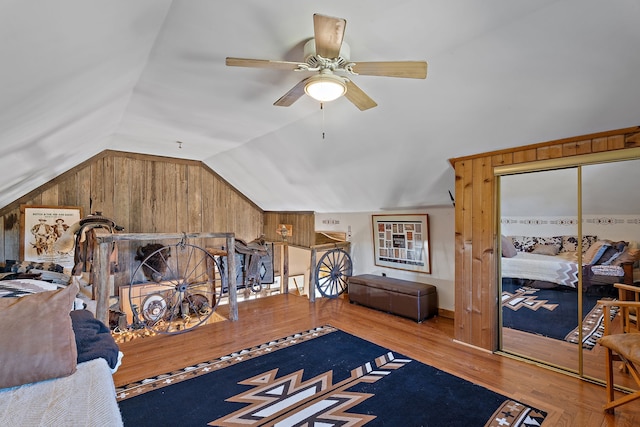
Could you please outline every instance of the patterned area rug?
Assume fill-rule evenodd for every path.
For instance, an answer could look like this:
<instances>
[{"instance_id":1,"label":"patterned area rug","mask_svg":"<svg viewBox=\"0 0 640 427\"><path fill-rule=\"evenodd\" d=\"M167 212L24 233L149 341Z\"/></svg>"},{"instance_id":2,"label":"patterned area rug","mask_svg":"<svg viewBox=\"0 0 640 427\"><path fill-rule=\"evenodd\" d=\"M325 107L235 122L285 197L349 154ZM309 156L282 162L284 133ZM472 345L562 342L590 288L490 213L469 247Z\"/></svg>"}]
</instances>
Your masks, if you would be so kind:
<instances>
[{"instance_id":1,"label":"patterned area rug","mask_svg":"<svg viewBox=\"0 0 640 427\"><path fill-rule=\"evenodd\" d=\"M116 389L125 425L155 425L268 426L346 426L375 425L404 426L540 426L547 416L545 412L509 398L329 326L325 326L245 349L214 360Z\"/></svg>"},{"instance_id":2,"label":"patterned area rug","mask_svg":"<svg viewBox=\"0 0 640 427\"><path fill-rule=\"evenodd\" d=\"M604 335L604 319L603 308L597 304L584 318L583 321L582 334L583 332L582 340L583 348L592 349L596 344L598 339ZM564 337L566 341L576 344L579 344L579 328L577 327ZM611 307L611 319L613 319L619 310L619 307Z\"/></svg>"},{"instance_id":3,"label":"patterned area rug","mask_svg":"<svg viewBox=\"0 0 640 427\"><path fill-rule=\"evenodd\" d=\"M515 329L577 344L579 340L578 333L578 296L575 290L566 288L541 289L503 282L502 301L503 327ZM602 296L583 294L583 313L585 313L583 323L583 348L590 350L594 347L598 338L602 336L604 329L603 322L602 307L597 305L598 299L608 299ZM617 307L612 307L612 320L617 312Z\"/></svg>"}]
</instances>

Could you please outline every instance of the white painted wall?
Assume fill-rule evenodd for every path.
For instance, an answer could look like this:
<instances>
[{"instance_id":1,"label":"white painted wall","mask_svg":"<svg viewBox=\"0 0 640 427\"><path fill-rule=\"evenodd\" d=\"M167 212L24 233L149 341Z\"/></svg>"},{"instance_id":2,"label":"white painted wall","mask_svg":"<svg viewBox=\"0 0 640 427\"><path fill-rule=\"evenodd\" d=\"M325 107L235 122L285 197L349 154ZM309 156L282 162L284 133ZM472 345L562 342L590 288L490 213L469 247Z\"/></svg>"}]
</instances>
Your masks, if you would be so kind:
<instances>
[{"instance_id":1,"label":"white painted wall","mask_svg":"<svg viewBox=\"0 0 640 427\"><path fill-rule=\"evenodd\" d=\"M353 265L353 274L372 274L381 275L385 273L389 277L431 284L437 287L439 308L454 311L455 240L454 233L455 219L453 207L439 207L419 210L351 213L315 213L315 230L320 231L335 231L347 233L347 237L351 244L351 254ZM372 214L429 214L429 220L431 255L431 274L427 274L378 266L374 265L372 219Z\"/></svg>"}]
</instances>

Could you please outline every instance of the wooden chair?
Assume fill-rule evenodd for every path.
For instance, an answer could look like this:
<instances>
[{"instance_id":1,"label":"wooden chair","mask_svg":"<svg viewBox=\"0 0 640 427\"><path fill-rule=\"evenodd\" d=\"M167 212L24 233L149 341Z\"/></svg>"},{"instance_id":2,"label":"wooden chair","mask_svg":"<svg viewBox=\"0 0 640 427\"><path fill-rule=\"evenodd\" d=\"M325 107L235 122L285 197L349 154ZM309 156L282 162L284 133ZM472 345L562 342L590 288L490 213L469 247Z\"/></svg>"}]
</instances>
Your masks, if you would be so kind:
<instances>
[{"instance_id":1,"label":"wooden chair","mask_svg":"<svg viewBox=\"0 0 640 427\"><path fill-rule=\"evenodd\" d=\"M640 346L640 335L637 321L631 322L630 313L636 313L640 308L640 301L612 300L601 300L597 302L603 307L604 334L597 342L606 349L605 357L606 371L606 384L607 402L604 406L605 412L612 413L616 407L640 398ZM613 365L614 361L623 361L624 372L632 376L638 386L638 390L615 399L614 390ZM619 307L618 315L621 317L623 329L620 333L611 333L611 307ZM639 292L635 295L640 294L640 287L631 286ZM621 284L615 284L620 289ZM629 288L624 291L634 291ZM627 287L631 285L621 285ZM632 322L635 326L631 327Z\"/></svg>"},{"instance_id":2,"label":"wooden chair","mask_svg":"<svg viewBox=\"0 0 640 427\"><path fill-rule=\"evenodd\" d=\"M640 286L635 286L631 284L625 284L617 283L613 286L618 289L618 299L621 301L640 301ZM628 333L632 331L632 325L635 325L634 332L640 332L639 326L637 320L637 310L632 307L620 307L623 324L624 332Z\"/></svg>"}]
</instances>

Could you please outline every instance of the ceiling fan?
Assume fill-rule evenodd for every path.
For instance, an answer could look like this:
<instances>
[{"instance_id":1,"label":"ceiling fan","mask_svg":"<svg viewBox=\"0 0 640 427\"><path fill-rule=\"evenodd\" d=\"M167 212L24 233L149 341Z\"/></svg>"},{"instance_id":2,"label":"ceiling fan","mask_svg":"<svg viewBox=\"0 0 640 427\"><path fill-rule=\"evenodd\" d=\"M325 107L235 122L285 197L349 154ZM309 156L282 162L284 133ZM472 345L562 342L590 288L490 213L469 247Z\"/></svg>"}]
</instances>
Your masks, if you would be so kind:
<instances>
[{"instance_id":1,"label":"ceiling fan","mask_svg":"<svg viewBox=\"0 0 640 427\"><path fill-rule=\"evenodd\" d=\"M427 72L427 62L419 61L350 62L350 49L343 39L346 23L345 19L332 17L314 13L314 37L304 45L304 62L279 61L226 57L226 66L279 69L279 70L315 72L312 76L306 77L275 102L276 106L290 106L305 93L321 102L327 102L344 96L361 110L367 110L378 105L349 78L353 75L365 75L425 79Z\"/></svg>"}]
</instances>

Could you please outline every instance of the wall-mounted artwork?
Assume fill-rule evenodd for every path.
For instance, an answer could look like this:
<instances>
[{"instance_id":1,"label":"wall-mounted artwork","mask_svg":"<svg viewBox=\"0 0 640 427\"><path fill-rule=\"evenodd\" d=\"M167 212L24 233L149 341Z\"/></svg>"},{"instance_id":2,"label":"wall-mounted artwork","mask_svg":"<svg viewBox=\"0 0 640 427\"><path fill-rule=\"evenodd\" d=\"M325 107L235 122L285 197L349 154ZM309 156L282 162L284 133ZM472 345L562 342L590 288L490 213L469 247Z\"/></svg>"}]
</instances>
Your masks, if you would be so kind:
<instances>
[{"instance_id":1,"label":"wall-mounted artwork","mask_svg":"<svg viewBox=\"0 0 640 427\"><path fill-rule=\"evenodd\" d=\"M429 238L428 215L424 214L417 214L413 215L372 215L375 265L380 266L427 273L431 273L430 264L430 253Z\"/></svg>"},{"instance_id":2,"label":"wall-mounted artwork","mask_svg":"<svg viewBox=\"0 0 640 427\"><path fill-rule=\"evenodd\" d=\"M56 245L57 241L65 236L65 232L82 218L82 211L80 207L64 206L44 206L22 205L21 210L20 233L20 248L21 260L37 262L53 262L68 268L72 268L74 264L74 250L72 246L70 251L68 245Z\"/></svg>"}]
</instances>

